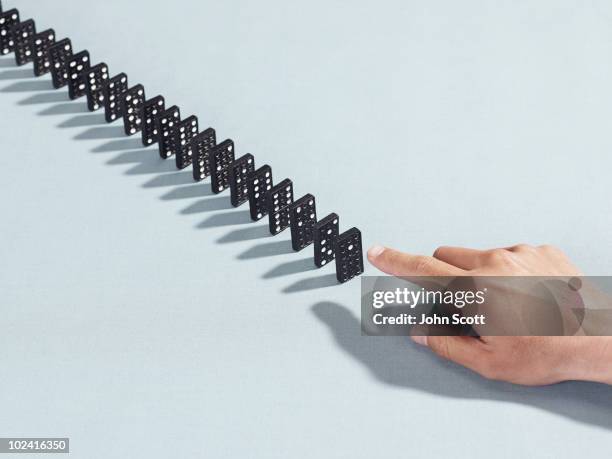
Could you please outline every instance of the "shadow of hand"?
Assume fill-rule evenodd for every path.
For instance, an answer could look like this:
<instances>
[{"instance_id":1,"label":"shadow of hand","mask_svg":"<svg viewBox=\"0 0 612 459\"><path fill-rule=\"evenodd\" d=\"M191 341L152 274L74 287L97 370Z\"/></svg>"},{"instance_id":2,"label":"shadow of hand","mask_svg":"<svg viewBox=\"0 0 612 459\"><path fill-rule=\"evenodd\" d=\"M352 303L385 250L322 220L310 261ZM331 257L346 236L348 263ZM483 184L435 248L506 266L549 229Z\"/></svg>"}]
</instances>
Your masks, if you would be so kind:
<instances>
[{"instance_id":1,"label":"shadow of hand","mask_svg":"<svg viewBox=\"0 0 612 459\"><path fill-rule=\"evenodd\" d=\"M312 311L316 318L327 326L340 348L367 368L372 375L381 383L397 386L453 398L493 400L529 405L585 423L612 429L612 387L599 384L579 382L570 382L544 387L526 387L486 380L469 370L439 358L426 349L412 344L408 337L371 337L362 335L360 320L347 308L334 302L319 302L312 306Z\"/></svg>"}]
</instances>

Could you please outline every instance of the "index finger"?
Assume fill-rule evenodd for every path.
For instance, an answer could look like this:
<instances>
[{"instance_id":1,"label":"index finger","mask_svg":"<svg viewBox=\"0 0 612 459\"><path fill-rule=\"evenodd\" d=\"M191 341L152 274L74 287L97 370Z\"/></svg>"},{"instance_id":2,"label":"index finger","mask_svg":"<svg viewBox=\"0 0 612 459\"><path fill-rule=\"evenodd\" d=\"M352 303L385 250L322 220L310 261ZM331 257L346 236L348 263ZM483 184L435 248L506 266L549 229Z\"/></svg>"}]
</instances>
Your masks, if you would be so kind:
<instances>
[{"instance_id":1,"label":"index finger","mask_svg":"<svg viewBox=\"0 0 612 459\"><path fill-rule=\"evenodd\" d=\"M368 252L368 260L377 268L387 274L400 277L429 276L461 276L467 273L462 269L430 256L408 254L392 249L378 246L374 246Z\"/></svg>"}]
</instances>

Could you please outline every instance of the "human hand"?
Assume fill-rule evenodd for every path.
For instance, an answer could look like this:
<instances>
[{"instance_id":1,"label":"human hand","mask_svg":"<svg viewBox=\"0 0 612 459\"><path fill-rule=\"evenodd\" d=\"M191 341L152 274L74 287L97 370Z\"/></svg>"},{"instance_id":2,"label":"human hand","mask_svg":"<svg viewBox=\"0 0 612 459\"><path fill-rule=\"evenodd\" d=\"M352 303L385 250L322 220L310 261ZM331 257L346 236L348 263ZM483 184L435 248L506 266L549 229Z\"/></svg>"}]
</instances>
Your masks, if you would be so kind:
<instances>
[{"instance_id":1,"label":"human hand","mask_svg":"<svg viewBox=\"0 0 612 459\"><path fill-rule=\"evenodd\" d=\"M565 337L495 336L478 338L462 336L412 336L415 342L429 348L438 355L469 368L487 378L526 385L545 385L567 380L586 380L612 384L612 337L569 336ZM560 250L551 246L534 247L522 244L513 247L489 250L479 250L455 247L439 247L432 256L412 255L376 245L368 251L368 259L375 267L388 274L400 277L423 276L580 276L580 272Z\"/></svg>"}]
</instances>

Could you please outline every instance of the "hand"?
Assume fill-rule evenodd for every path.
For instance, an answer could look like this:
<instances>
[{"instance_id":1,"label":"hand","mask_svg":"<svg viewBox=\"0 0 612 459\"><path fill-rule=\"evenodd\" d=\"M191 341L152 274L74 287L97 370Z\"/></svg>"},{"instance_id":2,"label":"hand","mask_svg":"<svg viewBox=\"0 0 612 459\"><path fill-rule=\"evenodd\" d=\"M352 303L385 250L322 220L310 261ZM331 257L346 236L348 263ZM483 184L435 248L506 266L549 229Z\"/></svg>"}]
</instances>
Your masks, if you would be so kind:
<instances>
[{"instance_id":1,"label":"hand","mask_svg":"<svg viewBox=\"0 0 612 459\"><path fill-rule=\"evenodd\" d=\"M586 380L612 384L612 337L588 337L584 336L558 337L517 337L499 336L478 338L462 336L412 336L413 341L429 348L438 355L469 368L487 378L526 385L544 385L569 380ZM507 248L486 250L452 247L439 247L432 256L413 255L374 245L368 252L368 258L371 264L387 274L404 277L421 276L580 276L580 272L559 249L551 246L534 247L527 245L519 245Z\"/></svg>"}]
</instances>

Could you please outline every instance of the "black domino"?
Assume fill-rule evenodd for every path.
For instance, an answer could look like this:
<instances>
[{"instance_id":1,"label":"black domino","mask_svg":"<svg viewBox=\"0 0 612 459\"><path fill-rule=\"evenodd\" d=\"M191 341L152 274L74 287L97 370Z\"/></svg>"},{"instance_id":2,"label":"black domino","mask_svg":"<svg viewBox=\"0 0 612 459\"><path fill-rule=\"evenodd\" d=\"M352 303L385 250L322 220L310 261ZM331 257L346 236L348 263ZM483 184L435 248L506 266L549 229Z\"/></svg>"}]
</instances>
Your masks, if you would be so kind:
<instances>
[{"instance_id":1,"label":"black domino","mask_svg":"<svg viewBox=\"0 0 612 459\"><path fill-rule=\"evenodd\" d=\"M95 111L104 106L104 90L109 78L108 67L105 63L101 63L92 67L82 75L82 79L86 86L87 104L89 111Z\"/></svg>"},{"instance_id":2,"label":"black domino","mask_svg":"<svg viewBox=\"0 0 612 459\"><path fill-rule=\"evenodd\" d=\"M250 174L254 172L255 166L254 158L252 154L247 153L233 162L230 166L229 173L229 181L231 200L232 206L237 207L239 206L248 200L248 190L247 179Z\"/></svg>"},{"instance_id":3,"label":"black domino","mask_svg":"<svg viewBox=\"0 0 612 459\"><path fill-rule=\"evenodd\" d=\"M255 221L259 220L268 214L266 198L267 192L271 190L273 185L272 171L269 165L264 165L252 173L247 178L247 186L251 220Z\"/></svg>"},{"instance_id":4,"label":"black domino","mask_svg":"<svg viewBox=\"0 0 612 459\"><path fill-rule=\"evenodd\" d=\"M122 110L121 95L128 90L128 79L126 73L121 73L110 79L104 89L105 120L109 123L113 122L123 114Z\"/></svg>"},{"instance_id":5,"label":"black domino","mask_svg":"<svg viewBox=\"0 0 612 459\"><path fill-rule=\"evenodd\" d=\"M266 199L266 203L269 219L269 232L274 235L280 233L290 225L289 205L293 203L293 185L291 179L286 179L274 186L267 192Z\"/></svg>"},{"instance_id":6,"label":"black domino","mask_svg":"<svg viewBox=\"0 0 612 459\"><path fill-rule=\"evenodd\" d=\"M18 25L20 21L18 9L12 9L0 14L0 54L5 55L13 51L15 43L11 31L14 26Z\"/></svg>"},{"instance_id":7,"label":"black domino","mask_svg":"<svg viewBox=\"0 0 612 459\"><path fill-rule=\"evenodd\" d=\"M210 151L216 144L216 135L215 130L211 128L207 128L189 141L187 145L188 153L192 157L193 177L195 181L201 181L210 175Z\"/></svg>"},{"instance_id":8,"label":"black domino","mask_svg":"<svg viewBox=\"0 0 612 459\"><path fill-rule=\"evenodd\" d=\"M11 29L14 25L18 24L20 20L19 13L17 9L12 9L5 12L4 13L0 12L0 54L4 55L9 54L11 50L13 45L10 44L12 40Z\"/></svg>"},{"instance_id":9,"label":"black domino","mask_svg":"<svg viewBox=\"0 0 612 459\"><path fill-rule=\"evenodd\" d=\"M289 212L292 247L294 251L299 251L310 245L313 241L313 228L317 220L316 215L316 207L314 195L306 194L289 206Z\"/></svg>"},{"instance_id":10,"label":"black domino","mask_svg":"<svg viewBox=\"0 0 612 459\"><path fill-rule=\"evenodd\" d=\"M68 60L66 66L66 71L68 74L68 90L69 98L73 100L81 97L86 94L86 87L84 79L90 67L90 58L88 50L84 50L71 56Z\"/></svg>"},{"instance_id":11,"label":"black domino","mask_svg":"<svg viewBox=\"0 0 612 459\"><path fill-rule=\"evenodd\" d=\"M334 243L339 233L339 218L337 214L332 213L315 223L313 230L314 252L314 259L316 267L321 267L333 261L335 257L335 250Z\"/></svg>"},{"instance_id":12,"label":"black domino","mask_svg":"<svg viewBox=\"0 0 612 459\"><path fill-rule=\"evenodd\" d=\"M172 106L159 115L156 120L156 128L159 133L159 139L158 144L160 157L164 159L168 158L173 155L176 149L175 142L175 130L177 129L180 122L180 109L176 106Z\"/></svg>"},{"instance_id":13,"label":"black domino","mask_svg":"<svg viewBox=\"0 0 612 459\"><path fill-rule=\"evenodd\" d=\"M70 39L66 38L57 42L53 45L49 47L48 56L51 68L52 81L54 88L58 89L66 85L68 80L68 74L65 66L72 55L72 47Z\"/></svg>"},{"instance_id":14,"label":"black domino","mask_svg":"<svg viewBox=\"0 0 612 459\"><path fill-rule=\"evenodd\" d=\"M334 244L335 248L336 262L336 277L339 282L343 283L363 273L364 269L363 262L362 244L360 231L356 228L351 228L337 237Z\"/></svg>"},{"instance_id":15,"label":"black domino","mask_svg":"<svg viewBox=\"0 0 612 459\"><path fill-rule=\"evenodd\" d=\"M126 135L133 135L140 131L142 126L141 109L145 99L145 91L143 85L137 84L120 95L121 108L124 124L124 130Z\"/></svg>"},{"instance_id":16,"label":"black domino","mask_svg":"<svg viewBox=\"0 0 612 459\"><path fill-rule=\"evenodd\" d=\"M163 96L159 95L144 102L142 109L142 142L144 146L150 145L159 141L159 135L156 123L157 118L165 109L165 101Z\"/></svg>"},{"instance_id":17,"label":"black domino","mask_svg":"<svg viewBox=\"0 0 612 459\"><path fill-rule=\"evenodd\" d=\"M34 62L37 57L42 58L49 46L55 42L55 32L51 29L35 34L25 41L20 43L15 46L15 53L16 63L19 67L30 62ZM38 76L41 74L36 72L36 64L34 74Z\"/></svg>"},{"instance_id":18,"label":"black domino","mask_svg":"<svg viewBox=\"0 0 612 459\"><path fill-rule=\"evenodd\" d=\"M211 184L211 189L213 193L219 193L229 187L229 167L234 160L234 143L231 139L227 139L211 149L210 154Z\"/></svg>"},{"instance_id":19,"label":"black domino","mask_svg":"<svg viewBox=\"0 0 612 459\"><path fill-rule=\"evenodd\" d=\"M33 57L33 70L35 76L40 76L48 73L51 69L51 64L49 54L48 52L49 48L55 44L56 35L54 29L49 29L36 35L35 35L31 43L31 50Z\"/></svg>"},{"instance_id":20,"label":"black domino","mask_svg":"<svg viewBox=\"0 0 612 459\"><path fill-rule=\"evenodd\" d=\"M190 139L198 135L198 121L197 117L192 115L180 122L177 129L175 131L175 157L177 169L183 169L191 164L192 158L188 147Z\"/></svg>"},{"instance_id":21,"label":"black domino","mask_svg":"<svg viewBox=\"0 0 612 459\"><path fill-rule=\"evenodd\" d=\"M13 25L9 32L10 39L8 45L9 52L14 51L19 48L28 43L31 39L36 33L35 22L31 19ZM16 64L18 57L16 54Z\"/></svg>"}]
</instances>

